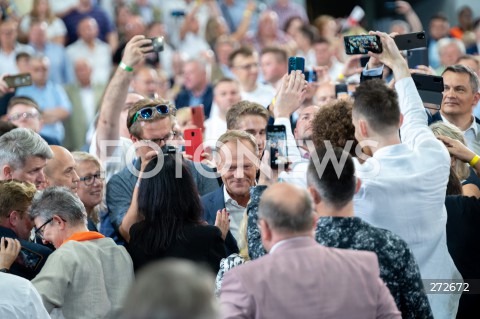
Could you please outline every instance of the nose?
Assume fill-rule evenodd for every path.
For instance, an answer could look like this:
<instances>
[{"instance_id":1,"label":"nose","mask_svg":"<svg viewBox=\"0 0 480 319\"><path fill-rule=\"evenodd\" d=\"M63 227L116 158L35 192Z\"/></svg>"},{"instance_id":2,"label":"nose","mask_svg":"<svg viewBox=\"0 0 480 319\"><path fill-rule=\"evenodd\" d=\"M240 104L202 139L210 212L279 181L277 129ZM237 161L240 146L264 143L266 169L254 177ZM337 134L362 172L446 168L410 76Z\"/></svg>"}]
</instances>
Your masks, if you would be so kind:
<instances>
[{"instance_id":1,"label":"nose","mask_svg":"<svg viewBox=\"0 0 480 319\"><path fill-rule=\"evenodd\" d=\"M243 168L241 167L237 167L237 168L234 172L234 178L243 178L244 176Z\"/></svg>"}]
</instances>

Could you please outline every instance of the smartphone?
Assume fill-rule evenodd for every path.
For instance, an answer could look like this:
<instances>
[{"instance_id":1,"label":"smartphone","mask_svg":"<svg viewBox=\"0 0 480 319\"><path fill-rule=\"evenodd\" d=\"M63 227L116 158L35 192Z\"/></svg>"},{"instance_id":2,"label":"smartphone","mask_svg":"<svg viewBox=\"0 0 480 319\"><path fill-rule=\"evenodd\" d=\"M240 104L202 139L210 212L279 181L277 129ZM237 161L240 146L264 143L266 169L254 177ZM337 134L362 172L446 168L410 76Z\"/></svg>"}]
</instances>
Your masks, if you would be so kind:
<instances>
[{"instance_id":1,"label":"smartphone","mask_svg":"<svg viewBox=\"0 0 480 319\"><path fill-rule=\"evenodd\" d=\"M158 53L163 51L164 49L164 39L165 38L163 36L148 38L152 42L151 45L153 47L154 48L150 51L144 53L154 53L152 52ZM150 46L150 45L144 45L144 47L146 46Z\"/></svg>"},{"instance_id":2,"label":"smartphone","mask_svg":"<svg viewBox=\"0 0 480 319\"><path fill-rule=\"evenodd\" d=\"M192 115L192 122L196 127L201 129L203 133L204 127L205 116L204 111L204 105L200 104L202 105L192 106L190 107Z\"/></svg>"},{"instance_id":3,"label":"smartphone","mask_svg":"<svg viewBox=\"0 0 480 319\"><path fill-rule=\"evenodd\" d=\"M185 150L186 154L192 156L192 160L195 162L201 162L202 159L201 154L203 153L203 149L202 142L203 144L202 130L198 128L196 129L186 129L184 132L185 146Z\"/></svg>"},{"instance_id":4,"label":"smartphone","mask_svg":"<svg viewBox=\"0 0 480 319\"><path fill-rule=\"evenodd\" d=\"M437 76L422 74L412 74L412 78L418 91L421 98L424 103L428 103L435 104L440 106L442 101L444 88L444 84L442 76Z\"/></svg>"},{"instance_id":5,"label":"smartphone","mask_svg":"<svg viewBox=\"0 0 480 319\"><path fill-rule=\"evenodd\" d=\"M348 88L347 84L346 84L340 83L342 84L336 84L335 87L336 98L339 99L345 98L349 96Z\"/></svg>"},{"instance_id":6,"label":"smartphone","mask_svg":"<svg viewBox=\"0 0 480 319\"><path fill-rule=\"evenodd\" d=\"M306 71L304 71L305 63L305 59L302 57L289 57L288 64L288 73L289 75L292 71L299 70L303 73Z\"/></svg>"},{"instance_id":7,"label":"smartphone","mask_svg":"<svg viewBox=\"0 0 480 319\"><path fill-rule=\"evenodd\" d=\"M416 49L407 51L407 59L408 67L411 69L416 69L418 65L422 65L429 66L429 63L428 52L427 48L419 48L421 49Z\"/></svg>"},{"instance_id":8,"label":"smartphone","mask_svg":"<svg viewBox=\"0 0 480 319\"><path fill-rule=\"evenodd\" d=\"M21 265L29 270L34 271L38 270L37 269L44 257L40 254L22 246L20 250L19 254L16 260L14 261L18 264Z\"/></svg>"},{"instance_id":9,"label":"smartphone","mask_svg":"<svg viewBox=\"0 0 480 319\"><path fill-rule=\"evenodd\" d=\"M318 79L316 71L312 69L313 70L308 70L304 72L305 78L306 81L310 83L315 82L317 82Z\"/></svg>"},{"instance_id":10,"label":"smartphone","mask_svg":"<svg viewBox=\"0 0 480 319\"><path fill-rule=\"evenodd\" d=\"M396 44L399 50L410 50L420 48L426 48L427 46L427 41L425 33L425 31L420 31L422 32L417 32L400 35L395 36L394 41Z\"/></svg>"},{"instance_id":11,"label":"smartphone","mask_svg":"<svg viewBox=\"0 0 480 319\"><path fill-rule=\"evenodd\" d=\"M32 80L31 75L30 73L23 73L25 74L20 74L9 76L5 76L3 79L6 83L9 88L14 88L33 85L32 84Z\"/></svg>"},{"instance_id":12,"label":"smartphone","mask_svg":"<svg viewBox=\"0 0 480 319\"><path fill-rule=\"evenodd\" d=\"M181 10L172 10L170 14L171 14L172 17L184 17L185 15L185 11Z\"/></svg>"},{"instance_id":13,"label":"smartphone","mask_svg":"<svg viewBox=\"0 0 480 319\"><path fill-rule=\"evenodd\" d=\"M376 53L382 53L382 44L379 36L375 35L356 35L354 36L344 36L345 51L347 55L361 54L365 54L369 51Z\"/></svg>"},{"instance_id":14,"label":"smartphone","mask_svg":"<svg viewBox=\"0 0 480 319\"><path fill-rule=\"evenodd\" d=\"M267 125L267 130L266 134L267 142L270 152L270 164L271 168L276 169L281 165L286 168L288 165L287 146L286 129L284 125Z\"/></svg>"}]
</instances>

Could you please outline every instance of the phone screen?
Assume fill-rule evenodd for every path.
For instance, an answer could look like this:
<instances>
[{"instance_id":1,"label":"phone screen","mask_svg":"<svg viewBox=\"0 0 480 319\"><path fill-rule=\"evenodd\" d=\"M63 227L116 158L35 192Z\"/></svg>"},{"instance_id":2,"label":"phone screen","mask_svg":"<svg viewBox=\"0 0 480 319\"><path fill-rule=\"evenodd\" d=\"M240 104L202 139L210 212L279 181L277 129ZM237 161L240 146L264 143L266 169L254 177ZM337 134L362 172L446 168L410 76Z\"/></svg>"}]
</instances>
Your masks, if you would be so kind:
<instances>
[{"instance_id":1,"label":"phone screen","mask_svg":"<svg viewBox=\"0 0 480 319\"><path fill-rule=\"evenodd\" d=\"M10 76L6 76L5 75L4 80L9 88L15 88L24 86L28 86L32 85L32 79L30 74L29 73L25 73L23 74L19 74Z\"/></svg>"},{"instance_id":2,"label":"phone screen","mask_svg":"<svg viewBox=\"0 0 480 319\"><path fill-rule=\"evenodd\" d=\"M357 54L366 54L370 51L374 53L382 53L382 45L379 37L375 35L357 35L355 36L345 36L344 41L346 54L350 55Z\"/></svg>"},{"instance_id":3,"label":"phone screen","mask_svg":"<svg viewBox=\"0 0 480 319\"><path fill-rule=\"evenodd\" d=\"M267 125L267 141L269 146L270 154L270 166L273 168L278 168L279 165L283 165L286 166L288 162L286 130L284 125Z\"/></svg>"},{"instance_id":4,"label":"phone screen","mask_svg":"<svg viewBox=\"0 0 480 319\"><path fill-rule=\"evenodd\" d=\"M43 256L39 254L24 247L21 247L21 249L18 256L16 260L17 263L32 271L35 271L42 260Z\"/></svg>"}]
</instances>

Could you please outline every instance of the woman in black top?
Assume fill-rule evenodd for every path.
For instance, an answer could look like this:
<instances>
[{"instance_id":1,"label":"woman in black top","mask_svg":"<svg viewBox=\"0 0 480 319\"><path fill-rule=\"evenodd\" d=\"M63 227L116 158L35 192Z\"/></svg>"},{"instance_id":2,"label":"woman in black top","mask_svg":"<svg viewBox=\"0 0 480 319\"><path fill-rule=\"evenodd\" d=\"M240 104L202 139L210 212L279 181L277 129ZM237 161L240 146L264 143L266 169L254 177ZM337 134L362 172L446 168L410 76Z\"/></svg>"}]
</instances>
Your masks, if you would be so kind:
<instances>
[{"instance_id":1,"label":"woman in black top","mask_svg":"<svg viewBox=\"0 0 480 319\"><path fill-rule=\"evenodd\" d=\"M142 178L139 188L138 199L138 217L140 221L130 228L130 240L128 249L133 261L135 270L152 261L169 257L188 259L197 262L206 263L214 272L218 272L220 262L226 255L221 230L215 226L211 226L202 221L202 207L198 192L190 172L181 159L176 159L174 155L159 155L162 157L152 159L147 165L144 172L150 172L163 161L163 166L158 173L149 178ZM182 176L176 176L176 165L181 167Z\"/></svg>"}]
</instances>

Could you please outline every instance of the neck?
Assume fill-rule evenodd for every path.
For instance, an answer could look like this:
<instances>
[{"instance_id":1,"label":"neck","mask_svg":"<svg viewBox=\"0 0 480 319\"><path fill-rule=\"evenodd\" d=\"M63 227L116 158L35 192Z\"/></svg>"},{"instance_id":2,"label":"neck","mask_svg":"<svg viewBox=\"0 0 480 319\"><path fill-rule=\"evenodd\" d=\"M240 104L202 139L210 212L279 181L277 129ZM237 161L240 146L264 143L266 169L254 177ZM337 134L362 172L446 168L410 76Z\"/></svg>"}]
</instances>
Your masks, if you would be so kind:
<instances>
[{"instance_id":1,"label":"neck","mask_svg":"<svg viewBox=\"0 0 480 319\"><path fill-rule=\"evenodd\" d=\"M226 121L226 113L228 113L220 109L219 113L218 114L219 118L225 121Z\"/></svg>"},{"instance_id":2,"label":"neck","mask_svg":"<svg viewBox=\"0 0 480 319\"><path fill-rule=\"evenodd\" d=\"M66 235L65 240L69 238L73 235L80 232L87 232L89 231L86 225L85 224L81 224L79 225L73 226L70 228L66 230Z\"/></svg>"},{"instance_id":3,"label":"neck","mask_svg":"<svg viewBox=\"0 0 480 319\"><path fill-rule=\"evenodd\" d=\"M464 131L468 129L471 125L474 119L473 118L471 114L467 113L468 114L454 115L445 115L442 111L442 116L443 116L452 124L459 128L460 130Z\"/></svg>"},{"instance_id":4,"label":"neck","mask_svg":"<svg viewBox=\"0 0 480 319\"><path fill-rule=\"evenodd\" d=\"M232 195L227 189L227 191L232 199L234 199L240 206L245 207L246 207L250 199L250 194L248 191L246 194L242 195Z\"/></svg>"},{"instance_id":5,"label":"neck","mask_svg":"<svg viewBox=\"0 0 480 319\"><path fill-rule=\"evenodd\" d=\"M246 83L246 85L242 85L242 88L244 92L250 92L254 91L257 87L257 86L256 82L252 82L254 83Z\"/></svg>"},{"instance_id":6,"label":"neck","mask_svg":"<svg viewBox=\"0 0 480 319\"><path fill-rule=\"evenodd\" d=\"M347 205L340 209L335 208L331 206L321 203L316 205L316 212L319 217L353 217L354 215L354 208L353 201L350 201Z\"/></svg>"},{"instance_id":7,"label":"neck","mask_svg":"<svg viewBox=\"0 0 480 319\"><path fill-rule=\"evenodd\" d=\"M7 53L11 53L10 52L14 51L15 47L15 42L13 45L9 43L5 43L1 45L2 52L3 51Z\"/></svg>"},{"instance_id":8,"label":"neck","mask_svg":"<svg viewBox=\"0 0 480 319\"><path fill-rule=\"evenodd\" d=\"M87 81L79 81L80 87L85 88L89 88L91 85L89 80L85 80Z\"/></svg>"},{"instance_id":9,"label":"neck","mask_svg":"<svg viewBox=\"0 0 480 319\"><path fill-rule=\"evenodd\" d=\"M265 248L269 253L273 247L273 246L282 241L296 238L301 237L312 237L313 239L313 229L308 231L303 232L284 234L286 233L277 233L273 231L272 232L272 238L270 242L271 243L264 243Z\"/></svg>"},{"instance_id":10,"label":"neck","mask_svg":"<svg viewBox=\"0 0 480 319\"><path fill-rule=\"evenodd\" d=\"M205 91L206 87L206 85L202 85L202 86L192 89L192 91L193 95L197 97L202 95Z\"/></svg>"},{"instance_id":11,"label":"neck","mask_svg":"<svg viewBox=\"0 0 480 319\"><path fill-rule=\"evenodd\" d=\"M95 44L95 39L93 39L86 41L84 39L84 41L89 48L92 49L94 48Z\"/></svg>"},{"instance_id":12,"label":"neck","mask_svg":"<svg viewBox=\"0 0 480 319\"><path fill-rule=\"evenodd\" d=\"M366 139L371 140L377 142L376 146L368 146L371 151L372 155L380 149L384 147L389 146L400 144L401 144L401 141L399 136L398 133L394 135L379 136L379 135Z\"/></svg>"}]
</instances>

